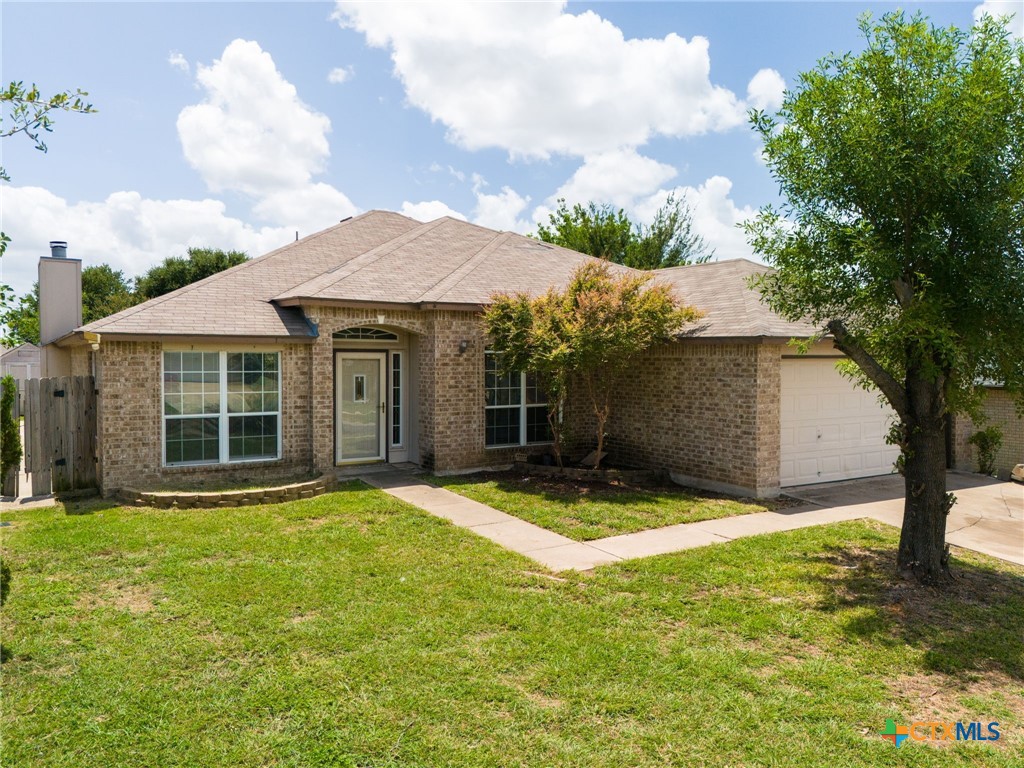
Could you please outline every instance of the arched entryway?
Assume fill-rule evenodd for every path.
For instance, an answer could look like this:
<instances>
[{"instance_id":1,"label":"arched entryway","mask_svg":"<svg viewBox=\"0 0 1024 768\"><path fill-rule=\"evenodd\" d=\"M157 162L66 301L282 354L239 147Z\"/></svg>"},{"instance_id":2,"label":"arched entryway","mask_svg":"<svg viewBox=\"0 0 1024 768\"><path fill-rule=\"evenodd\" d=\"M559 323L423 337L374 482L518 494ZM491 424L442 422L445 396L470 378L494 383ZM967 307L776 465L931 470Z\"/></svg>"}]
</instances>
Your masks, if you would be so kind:
<instances>
[{"instance_id":1,"label":"arched entryway","mask_svg":"<svg viewBox=\"0 0 1024 768\"><path fill-rule=\"evenodd\" d=\"M340 466L373 462L418 462L418 334L394 326L373 324L346 327L332 333L334 410L334 464Z\"/></svg>"}]
</instances>

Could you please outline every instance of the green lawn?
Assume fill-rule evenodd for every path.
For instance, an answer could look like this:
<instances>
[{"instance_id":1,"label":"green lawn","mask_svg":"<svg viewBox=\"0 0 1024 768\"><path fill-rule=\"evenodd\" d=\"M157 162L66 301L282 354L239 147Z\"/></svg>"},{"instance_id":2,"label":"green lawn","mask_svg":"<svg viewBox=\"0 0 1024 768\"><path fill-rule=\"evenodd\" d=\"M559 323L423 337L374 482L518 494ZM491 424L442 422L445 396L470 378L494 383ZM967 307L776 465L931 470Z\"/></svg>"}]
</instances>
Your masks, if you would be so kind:
<instances>
[{"instance_id":1,"label":"green lawn","mask_svg":"<svg viewBox=\"0 0 1024 768\"><path fill-rule=\"evenodd\" d=\"M783 501L739 499L669 484L649 487L612 485L601 483L574 482L551 477L529 476L514 472L489 472L480 474L432 477L429 482L578 541L589 541L616 535L683 523L689 523L775 509L787 503Z\"/></svg>"},{"instance_id":2,"label":"green lawn","mask_svg":"<svg viewBox=\"0 0 1024 768\"><path fill-rule=\"evenodd\" d=\"M15 573L10 601L3 609L3 762L5 766L642 766L1019 766L1024 744L1024 571L971 555L956 559L963 577L953 598L907 588L890 578L895 533L876 524L854 523L800 530L600 568L593 573L554 575L514 553L360 485L351 483L338 493L274 507L181 511L123 508L98 504L4 514L3 555ZM897 749L877 736L887 718L911 718L1000 720L1005 737L999 744L967 743L941 748L910 742Z\"/></svg>"}]
</instances>

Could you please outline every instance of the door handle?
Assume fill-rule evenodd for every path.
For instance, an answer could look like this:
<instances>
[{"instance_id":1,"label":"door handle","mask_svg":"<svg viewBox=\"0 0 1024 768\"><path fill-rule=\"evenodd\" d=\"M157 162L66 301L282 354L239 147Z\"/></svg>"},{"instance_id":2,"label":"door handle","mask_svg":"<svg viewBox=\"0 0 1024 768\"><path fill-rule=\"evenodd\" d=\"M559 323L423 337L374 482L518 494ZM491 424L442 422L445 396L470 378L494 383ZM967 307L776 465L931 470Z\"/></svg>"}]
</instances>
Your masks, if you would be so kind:
<instances>
[{"instance_id":1,"label":"door handle","mask_svg":"<svg viewBox=\"0 0 1024 768\"><path fill-rule=\"evenodd\" d=\"M381 414L387 413L386 412L386 402L382 401L380 405L380 410Z\"/></svg>"}]
</instances>

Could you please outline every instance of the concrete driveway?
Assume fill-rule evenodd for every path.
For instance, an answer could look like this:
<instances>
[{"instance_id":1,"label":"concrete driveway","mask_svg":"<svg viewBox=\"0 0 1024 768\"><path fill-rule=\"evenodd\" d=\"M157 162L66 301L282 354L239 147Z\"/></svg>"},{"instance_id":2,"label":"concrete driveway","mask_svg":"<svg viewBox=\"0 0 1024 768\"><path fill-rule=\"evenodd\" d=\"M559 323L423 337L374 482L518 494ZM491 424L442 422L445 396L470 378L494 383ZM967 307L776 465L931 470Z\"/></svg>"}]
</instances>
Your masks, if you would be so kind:
<instances>
[{"instance_id":1,"label":"concrete driveway","mask_svg":"<svg viewBox=\"0 0 1024 768\"><path fill-rule=\"evenodd\" d=\"M955 494L958 500L947 519L946 541L950 544L970 549L1024 566L1024 485L1001 481L975 474L951 472L947 476L947 489ZM783 489L787 495L824 508L843 507L863 512L860 516L874 518L898 527L902 526L904 493L904 482L901 476L893 475L859 480Z\"/></svg>"}]
</instances>

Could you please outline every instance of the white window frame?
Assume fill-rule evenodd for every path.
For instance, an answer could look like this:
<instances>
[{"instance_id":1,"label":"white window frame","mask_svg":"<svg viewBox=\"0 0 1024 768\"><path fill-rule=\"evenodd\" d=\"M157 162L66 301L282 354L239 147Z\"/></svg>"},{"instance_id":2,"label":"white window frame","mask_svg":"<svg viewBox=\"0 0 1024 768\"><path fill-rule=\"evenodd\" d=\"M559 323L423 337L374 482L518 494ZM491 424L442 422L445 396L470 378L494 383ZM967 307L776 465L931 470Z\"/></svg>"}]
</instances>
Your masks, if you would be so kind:
<instances>
[{"instance_id":1,"label":"white window frame","mask_svg":"<svg viewBox=\"0 0 1024 768\"><path fill-rule=\"evenodd\" d=\"M527 403L527 372L519 372L520 382L519 380L520 401L518 405L485 405L485 449L496 449L536 445L546 445L553 444L551 440L527 442L527 415L530 408L547 408L549 403ZM519 432L520 438L519 442L489 445L486 441L486 410L510 410L519 408ZM484 355L492 355L497 356L501 354L494 350L487 349ZM486 395L486 362L485 364L485 397Z\"/></svg>"},{"instance_id":2,"label":"white window frame","mask_svg":"<svg viewBox=\"0 0 1024 768\"><path fill-rule=\"evenodd\" d=\"M245 349L237 350L168 347L161 350L160 383L161 443L161 466L166 468L266 463L278 461L282 458L283 425L282 420L282 354L280 349L264 350ZM220 409L216 416L219 425L218 434L219 459L214 461L167 462L166 449L167 419L214 418L215 414L191 414L171 415L165 414L165 372L164 353L186 353L217 353L219 357L218 375ZM278 358L277 400L278 406L276 411L237 413L228 413L227 370L227 354L243 354L247 352L261 354L276 354ZM245 416L273 416L277 416L278 421L276 455L272 457L230 459L230 433L229 418Z\"/></svg>"},{"instance_id":3,"label":"white window frame","mask_svg":"<svg viewBox=\"0 0 1024 768\"><path fill-rule=\"evenodd\" d=\"M393 448L401 448L404 444L406 414L403 401L404 395L402 377L404 360L402 351L391 351L390 356L390 368L387 379L390 390L388 401L391 409L388 420L389 432L389 445ZM393 423L396 410L399 416L398 424ZM397 426L398 440L394 440L394 433Z\"/></svg>"}]
</instances>

